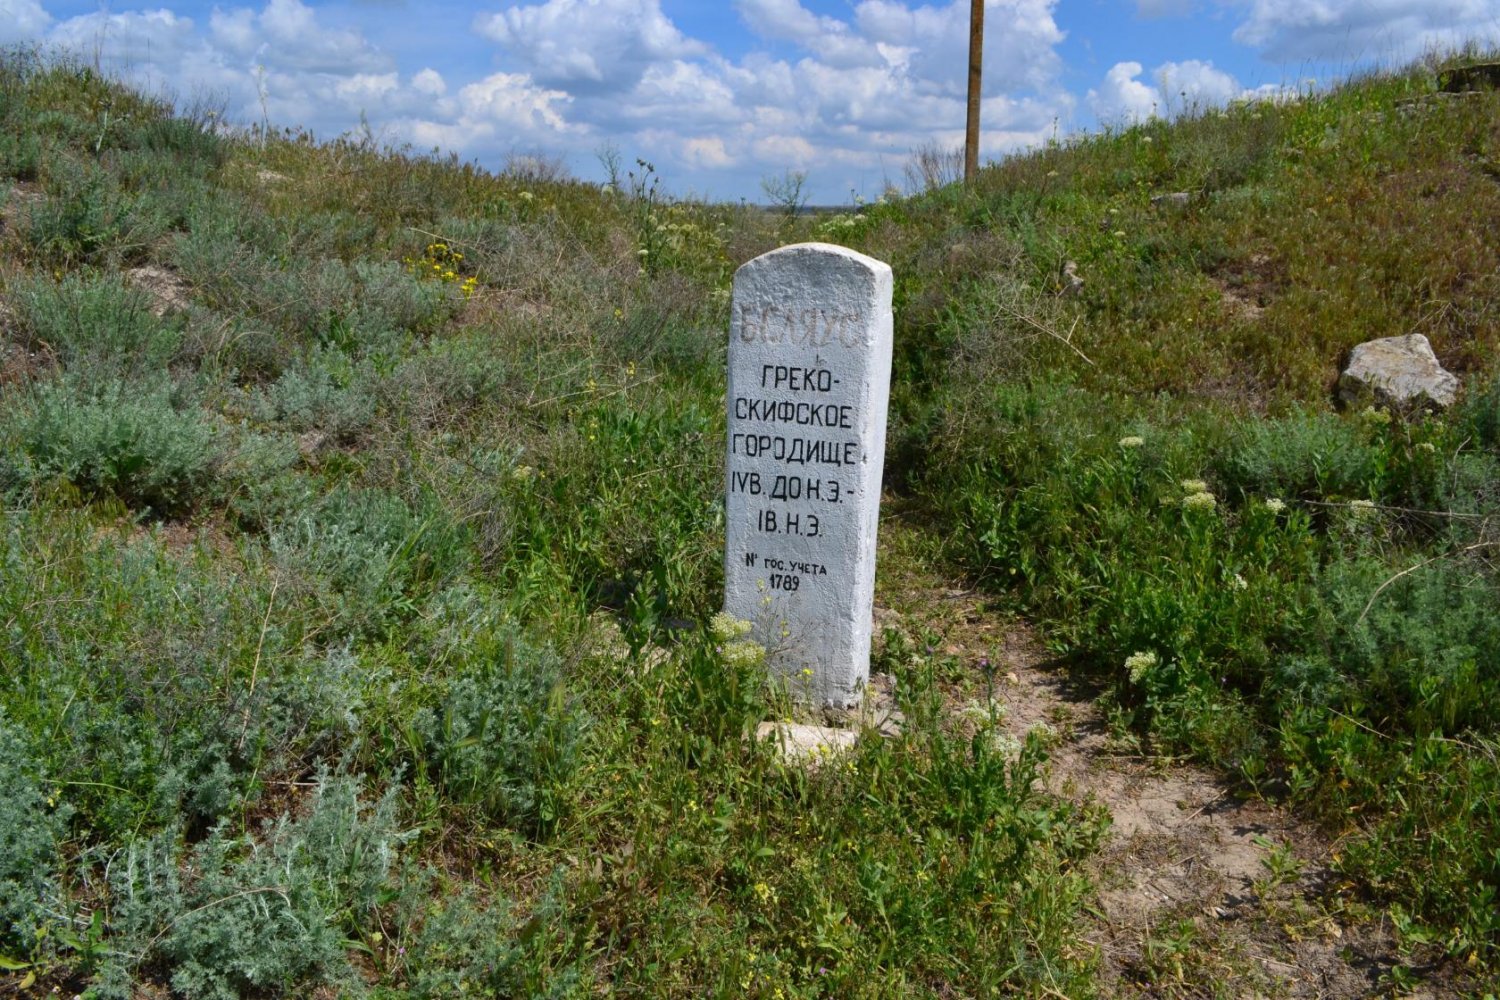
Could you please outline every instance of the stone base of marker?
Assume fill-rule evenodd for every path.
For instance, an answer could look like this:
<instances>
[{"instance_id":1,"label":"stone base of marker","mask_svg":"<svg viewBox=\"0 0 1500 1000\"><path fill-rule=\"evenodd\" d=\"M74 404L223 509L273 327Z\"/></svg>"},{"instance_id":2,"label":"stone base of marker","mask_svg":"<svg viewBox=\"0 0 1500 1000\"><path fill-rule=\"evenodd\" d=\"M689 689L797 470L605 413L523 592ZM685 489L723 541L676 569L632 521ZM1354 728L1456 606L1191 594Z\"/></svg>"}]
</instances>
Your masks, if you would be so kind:
<instances>
[{"instance_id":1,"label":"stone base of marker","mask_svg":"<svg viewBox=\"0 0 1500 1000\"><path fill-rule=\"evenodd\" d=\"M790 763L804 764L814 769L830 759L853 749L858 737L858 731L805 724L764 722L756 728L756 741L773 741L780 749L783 759Z\"/></svg>"},{"instance_id":2,"label":"stone base of marker","mask_svg":"<svg viewBox=\"0 0 1500 1000\"><path fill-rule=\"evenodd\" d=\"M769 665L787 679L794 694L822 706L853 707L861 702L869 671L876 538L892 352L891 271L888 265L839 246L812 243L783 247L748 262L735 274L729 349L727 409L725 613L752 623L752 638L766 648Z\"/></svg>"},{"instance_id":3,"label":"stone base of marker","mask_svg":"<svg viewBox=\"0 0 1500 1000\"><path fill-rule=\"evenodd\" d=\"M853 748L860 734L870 738L894 739L900 737L906 722L905 716L896 706L894 694L895 679L886 674L871 674L866 696L859 706L849 709L828 708L804 718L818 718L823 723L761 722L754 733L757 741L775 741L784 761L815 769L823 762Z\"/></svg>"}]
</instances>

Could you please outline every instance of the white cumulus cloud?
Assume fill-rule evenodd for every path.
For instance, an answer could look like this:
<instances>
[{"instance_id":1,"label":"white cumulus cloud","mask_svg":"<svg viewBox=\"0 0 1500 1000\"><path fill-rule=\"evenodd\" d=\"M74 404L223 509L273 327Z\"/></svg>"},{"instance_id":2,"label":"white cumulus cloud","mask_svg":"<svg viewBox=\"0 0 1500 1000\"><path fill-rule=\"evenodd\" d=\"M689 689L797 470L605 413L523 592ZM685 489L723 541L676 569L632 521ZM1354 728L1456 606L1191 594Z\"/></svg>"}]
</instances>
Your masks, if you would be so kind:
<instances>
[{"instance_id":1,"label":"white cumulus cloud","mask_svg":"<svg viewBox=\"0 0 1500 1000\"><path fill-rule=\"evenodd\" d=\"M412 78L412 88L419 93L438 98L447 92L447 84L439 72L429 67L417 72Z\"/></svg>"},{"instance_id":2,"label":"white cumulus cloud","mask_svg":"<svg viewBox=\"0 0 1500 1000\"><path fill-rule=\"evenodd\" d=\"M960 0L937 3L902 0L859 0L838 17L815 12L799 0L733 0L732 7L751 36L766 43L733 60L683 33L662 11L659 0L547 0L501 7L474 20L476 32L497 45L502 63L521 67L535 86L567 96L551 105L571 132L556 137L566 151L582 156L603 138L650 156L666 171L676 162L699 173L809 169L815 183L827 184L826 171L858 165L873 177L886 170L884 157L896 171L914 148L936 141L947 147L962 135L967 67L969 2ZM1058 82L1061 67L1057 49L1064 36L1053 15L1057 0L986 0L985 149L992 154L1045 139L1057 118L1070 112L1071 100ZM846 171L837 183L846 194L852 175Z\"/></svg>"},{"instance_id":3,"label":"white cumulus cloud","mask_svg":"<svg viewBox=\"0 0 1500 1000\"><path fill-rule=\"evenodd\" d=\"M47 35L47 41L73 52L99 52L102 62L123 66L130 65L172 71L184 60L203 48L192 20L163 9L143 12L97 13L74 17L56 24Z\"/></svg>"},{"instance_id":4,"label":"white cumulus cloud","mask_svg":"<svg viewBox=\"0 0 1500 1000\"><path fill-rule=\"evenodd\" d=\"M734 6L747 26L756 34L769 40L790 42L814 55L819 61L832 66L846 68L877 66L900 58L900 53L884 53L879 43L859 32L850 23L835 18L815 15L796 0L736 0Z\"/></svg>"},{"instance_id":5,"label":"white cumulus cloud","mask_svg":"<svg viewBox=\"0 0 1500 1000\"><path fill-rule=\"evenodd\" d=\"M716 169L732 166L735 160L727 150L722 137L700 137L688 139L683 145L682 158L691 165Z\"/></svg>"},{"instance_id":6,"label":"white cumulus cloud","mask_svg":"<svg viewBox=\"0 0 1500 1000\"><path fill-rule=\"evenodd\" d=\"M1154 116L1165 116L1224 105L1235 99L1265 96L1258 91L1246 91L1232 75L1215 68L1209 61L1188 60L1180 62L1167 62L1153 70L1148 82L1140 79L1145 69L1138 61L1119 62L1110 69L1099 87L1088 92L1086 101L1098 120L1106 124L1138 122Z\"/></svg>"},{"instance_id":7,"label":"white cumulus cloud","mask_svg":"<svg viewBox=\"0 0 1500 1000\"><path fill-rule=\"evenodd\" d=\"M494 164L516 149L536 149L586 165L603 142L655 161L669 180L717 196L756 192L760 176L807 168L811 188L838 199L857 187L873 195L919 146L961 142L967 65L969 0L850 0L846 7L809 8L809 0L730 0L750 46L732 57L681 30L655 0L479 0L490 6L470 22L469 49L491 47L493 65L475 71L473 59L439 63L430 51L408 64L348 21L349 12L303 0L223 0L196 21L169 8L97 12L58 20L48 14L45 0L0 0L0 29L21 41L72 48L132 82L180 96L208 96L232 121L304 126L324 138L367 126L379 139L447 149ZM1061 83L1056 0L987 0L983 151L991 156L1050 137L1074 104ZM432 16L397 3L391 16ZM373 37L401 38L389 21Z\"/></svg>"},{"instance_id":8,"label":"white cumulus cloud","mask_svg":"<svg viewBox=\"0 0 1500 1000\"><path fill-rule=\"evenodd\" d=\"M395 116L434 109L433 85L443 83L436 74L402 83L394 59L359 32L325 23L314 9L298 0L268 0L260 7L214 8L205 25L165 8L111 12L103 10L56 21L31 17L26 42L95 59L105 70L153 94L222 106L228 121L303 126L327 137L351 130L365 117L380 136L395 138L386 127ZM0 0L0 4L26 4L32 0Z\"/></svg>"},{"instance_id":9,"label":"white cumulus cloud","mask_svg":"<svg viewBox=\"0 0 1500 1000\"><path fill-rule=\"evenodd\" d=\"M750 29L764 38L794 41L810 39L828 29L830 19L821 19L805 8L796 0L735 0L734 6Z\"/></svg>"},{"instance_id":10,"label":"white cumulus cloud","mask_svg":"<svg viewBox=\"0 0 1500 1000\"><path fill-rule=\"evenodd\" d=\"M1234 40L1258 50L1263 56L1274 61L1405 62L1428 51L1453 49L1467 42L1500 43L1500 0L1268 0L1233 0L1246 16L1234 33Z\"/></svg>"},{"instance_id":11,"label":"white cumulus cloud","mask_svg":"<svg viewBox=\"0 0 1500 1000\"><path fill-rule=\"evenodd\" d=\"M370 44L358 31L334 29L318 22L313 9L297 0L270 0L263 8L215 9L210 18L210 39L218 50L241 60L285 72L321 73L338 76L354 73L388 72L394 68L394 60Z\"/></svg>"},{"instance_id":12,"label":"white cumulus cloud","mask_svg":"<svg viewBox=\"0 0 1500 1000\"><path fill-rule=\"evenodd\" d=\"M363 107L378 106L384 101L397 93L400 87L397 73L391 72L382 74L356 74L337 80L333 86L333 91L339 98L347 103Z\"/></svg>"},{"instance_id":13,"label":"white cumulus cloud","mask_svg":"<svg viewBox=\"0 0 1500 1000\"><path fill-rule=\"evenodd\" d=\"M565 92L536 87L527 75L498 73L464 87L458 92L465 121L491 128L496 125L508 126L529 133L550 131L565 132L570 130L559 108L569 100Z\"/></svg>"},{"instance_id":14,"label":"white cumulus cloud","mask_svg":"<svg viewBox=\"0 0 1500 1000\"><path fill-rule=\"evenodd\" d=\"M563 87L575 94L619 92L634 86L652 65L660 61L706 54L707 45L684 36L660 9L659 0L547 0L541 4L513 7L475 19L477 32L505 47L541 85Z\"/></svg>"},{"instance_id":15,"label":"white cumulus cloud","mask_svg":"<svg viewBox=\"0 0 1500 1000\"><path fill-rule=\"evenodd\" d=\"M1244 90L1233 76L1214 67L1211 62L1188 60L1180 62L1168 62L1156 70L1155 79L1160 90L1164 107L1173 112L1223 105L1238 97L1244 96Z\"/></svg>"},{"instance_id":16,"label":"white cumulus cloud","mask_svg":"<svg viewBox=\"0 0 1500 1000\"><path fill-rule=\"evenodd\" d=\"M1106 123L1121 122L1134 123L1159 113L1161 96L1156 88L1137 79L1145 69L1139 62L1129 61L1115 64L1107 73L1099 88L1089 90L1086 100L1089 107L1100 121Z\"/></svg>"},{"instance_id":17,"label":"white cumulus cloud","mask_svg":"<svg viewBox=\"0 0 1500 1000\"><path fill-rule=\"evenodd\" d=\"M916 80L961 96L967 81L970 3L956 0L944 6L910 6L896 0L862 0L855 8L855 22L870 40L909 52L908 70ZM1053 16L1056 0L985 0L984 77L985 93L997 93L1022 88L1042 88L1052 85L1061 63L1055 47L1065 39Z\"/></svg>"},{"instance_id":18,"label":"white cumulus cloud","mask_svg":"<svg viewBox=\"0 0 1500 1000\"><path fill-rule=\"evenodd\" d=\"M0 46L29 42L38 37L52 22L52 18L37 0L0 0Z\"/></svg>"}]
</instances>

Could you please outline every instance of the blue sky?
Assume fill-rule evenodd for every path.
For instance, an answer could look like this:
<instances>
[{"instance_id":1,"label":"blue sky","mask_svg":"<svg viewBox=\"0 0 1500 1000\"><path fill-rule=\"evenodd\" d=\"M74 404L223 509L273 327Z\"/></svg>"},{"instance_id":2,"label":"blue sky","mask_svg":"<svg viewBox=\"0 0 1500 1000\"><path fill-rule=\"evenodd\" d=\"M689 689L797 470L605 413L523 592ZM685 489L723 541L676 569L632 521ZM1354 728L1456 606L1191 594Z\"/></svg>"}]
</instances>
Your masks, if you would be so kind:
<instances>
[{"instance_id":1,"label":"blue sky","mask_svg":"<svg viewBox=\"0 0 1500 1000\"><path fill-rule=\"evenodd\" d=\"M819 204L878 197L887 182L899 184L913 148L962 143L969 0L528 0L331 0L0 0L0 43L70 50L140 84L186 102L205 100L224 109L231 122L304 126L327 138L354 129L362 119L385 141L453 152L492 168L534 153L562 158L577 177L601 179L600 149L616 149L626 165L648 158L675 194L762 201L762 178L805 170L808 193ZM982 153L988 159L1083 130L1244 98L1271 97L1374 65L1394 65L1467 43L1500 45L1500 0L987 0Z\"/></svg>"}]
</instances>

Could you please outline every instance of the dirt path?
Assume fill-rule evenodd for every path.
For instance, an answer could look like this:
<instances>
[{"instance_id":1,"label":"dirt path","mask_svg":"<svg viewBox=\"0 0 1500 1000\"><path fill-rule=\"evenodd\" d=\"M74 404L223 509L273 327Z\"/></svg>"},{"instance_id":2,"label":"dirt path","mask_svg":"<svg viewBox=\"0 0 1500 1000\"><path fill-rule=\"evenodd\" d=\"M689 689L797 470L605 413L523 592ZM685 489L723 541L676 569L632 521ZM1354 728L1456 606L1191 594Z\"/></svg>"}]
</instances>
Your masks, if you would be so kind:
<instances>
[{"instance_id":1,"label":"dirt path","mask_svg":"<svg viewBox=\"0 0 1500 1000\"><path fill-rule=\"evenodd\" d=\"M1385 929L1348 920L1347 899L1327 868L1333 849L1317 832L1263 801L1239 797L1213 774L1175 760L1145 757L1112 739L1092 696L1069 686L1061 672L1047 667L1044 653L1030 633L1015 626L1000 636L1000 671L1007 680L996 694L1006 707L1006 724L1017 737L1044 723L1057 733L1048 779L1052 792L1105 805L1113 820L1111 836L1098 859L1095 873L1100 889L1093 939L1100 949L1105 982L1116 995L1335 998L1383 995L1396 958L1394 937Z\"/></svg>"},{"instance_id":2,"label":"dirt path","mask_svg":"<svg viewBox=\"0 0 1500 1000\"><path fill-rule=\"evenodd\" d=\"M1100 890L1087 936L1099 950L1101 995L1113 997L1314 998L1412 997L1433 1000L1466 995L1437 974L1421 985L1407 986L1395 935L1376 910L1359 904L1357 891L1329 870L1335 845L1282 808L1239 794L1215 775L1180 760L1143 755L1129 735L1113 735L1094 691L1080 690L1049 657L1031 629L987 605L983 596L955 584L943 585L911 570L915 562L895 554L897 584L883 586L877 601L877 624L943 636L944 652L974 665L987 655L996 667L995 698L1003 707L1005 725L1018 739L1037 726L1048 726L1051 756L1045 780L1055 794L1104 805L1114 822L1092 873ZM955 702L972 700L984 685L961 682L954 687Z\"/></svg>"}]
</instances>

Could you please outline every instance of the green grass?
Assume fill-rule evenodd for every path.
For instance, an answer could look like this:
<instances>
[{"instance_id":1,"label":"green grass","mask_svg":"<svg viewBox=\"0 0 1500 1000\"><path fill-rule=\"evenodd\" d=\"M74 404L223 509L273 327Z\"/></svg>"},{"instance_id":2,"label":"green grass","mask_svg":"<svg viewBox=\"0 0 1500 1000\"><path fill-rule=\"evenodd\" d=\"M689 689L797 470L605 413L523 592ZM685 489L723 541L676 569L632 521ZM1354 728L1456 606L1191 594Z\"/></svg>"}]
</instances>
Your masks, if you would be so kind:
<instances>
[{"instance_id":1,"label":"green grass","mask_svg":"<svg viewBox=\"0 0 1500 1000\"><path fill-rule=\"evenodd\" d=\"M0 237L0 655L8 682L0 691L0 958L16 980L107 998L166 985L188 999L332 992L380 997L652 995L758 997L1089 996L1099 989L1082 931L1093 888L1081 873L1108 820L1036 790L1045 750L948 714L933 660L890 633L877 668L894 675L908 728L807 774L746 736L793 707L757 665L719 650L701 627L721 603L724 346L732 268L786 241L829 238L891 262L898 320L888 481L952 565L1041 624L1058 651L1105 683L1116 715L1157 746L1195 753L1252 792L1285 799L1341 837L1340 865L1421 956L1500 964L1496 724L1500 682L1492 521L1500 456L1495 350L1498 98L1407 104L1432 88L1432 66L1364 79L1293 102L1239 106L1072 141L989 167L978 183L810 220L669 199L644 161L614 191L301 133L222 135L205 109L175 111L71 64L0 58L0 186L24 193ZM1336 412L1328 395L1343 353L1363 338L1422 331L1468 385L1459 407L1440 417ZM176 274L187 300L165 310L125 272L146 263ZM1142 961L1167 971L1191 943L1165 930ZM1085 282L1079 296L1059 295L1069 260ZM1183 190L1187 207L1152 205L1153 194Z\"/></svg>"},{"instance_id":2,"label":"green grass","mask_svg":"<svg viewBox=\"0 0 1500 1000\"><path fill-rule=\"evenodd\" d=\"M1417 914L1423 943L1458 957L1495 960L1500 822L1485 786L1494 769L1494 704L1500 685L1492 623L1494 482L1492 242L1467 213L1497 197L1484 165L1499 122L1492 94L1460 102L1401 103L1431 90L1431 77L1419 68L1280 107L1253 105L1097 138L1004 164L955 210L1002 223L1024 251L1014 267L1033 290L1070 259L1087 282L1075 306L994 296L1010 277L991 278L944 305L964 321L935 316L919 363L930 368L935 345L948 363L935 391L907 403L926 462L912 478L953 527L954 554L1046 625L1059 650L1110 682L1122 714L1165 748L1189 751L1240 776L1250 790L1291 799L1347 841L1339 864L1382 898ZM1459 407L1442 417L1335 411L1329 393L1345 351L1366 338L1424 331L1469 387ZM1185 504L1185 481L1200 480L1216 501L1208 510ZM1186 210L1150 205L1152 193L1189 190ZM1135 653L1154 654L1154 666L1125 666Z\"/></svg>"}]
</instances>

